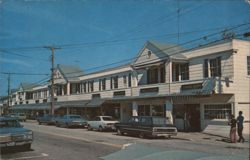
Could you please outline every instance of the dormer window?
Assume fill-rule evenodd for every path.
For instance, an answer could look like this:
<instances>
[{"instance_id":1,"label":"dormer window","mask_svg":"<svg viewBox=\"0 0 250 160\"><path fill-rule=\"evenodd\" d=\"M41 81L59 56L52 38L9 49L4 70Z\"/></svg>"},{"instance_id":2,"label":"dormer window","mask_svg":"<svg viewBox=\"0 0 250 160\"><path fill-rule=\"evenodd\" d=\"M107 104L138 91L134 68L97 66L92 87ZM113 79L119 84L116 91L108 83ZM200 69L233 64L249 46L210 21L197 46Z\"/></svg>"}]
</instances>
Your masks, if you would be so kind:
<instances>
[{"instance_id":1,"label":"dormer window","mask_svg":"<svg viewBox=\"0 0 250 160\"><path fill-rule=\"evenodd\" d=\"M152 54L153 53L149 50L146 57L147 57L148 60L151 56Z\"/></svg>"}]
</instances>

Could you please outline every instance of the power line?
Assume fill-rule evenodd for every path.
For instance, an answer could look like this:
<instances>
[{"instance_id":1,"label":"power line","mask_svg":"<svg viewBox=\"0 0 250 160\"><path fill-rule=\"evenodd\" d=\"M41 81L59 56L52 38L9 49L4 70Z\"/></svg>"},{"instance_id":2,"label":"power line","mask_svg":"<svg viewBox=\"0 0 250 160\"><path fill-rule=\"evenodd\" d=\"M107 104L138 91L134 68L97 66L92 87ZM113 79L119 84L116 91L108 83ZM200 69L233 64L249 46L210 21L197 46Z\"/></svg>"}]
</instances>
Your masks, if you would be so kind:
<instances>
[{"instance_id":1,"label":"power line","mask_svg":"<svg viewBox=\"0 0 250 160\"><path fill-rule=\"evenodd\" d=\"M7 75L9 74L14 75L18 75L29 76L33 75L32 76L38 75L36 76L43 75L48 75L50 74L45 74L33 73L29 73L15 72L0 72L0 74L4 74Z\"/></svg>"},{"instance_id":2,"label":"power line","mask_svg":"<svg viewBox=\"0 0 250 160\"><path fill-rule=\"evenodd\" d=\"M171 56L185 52L191 51L192 50L197 49L197 47L196 45L195 47L187 49L183 49L183 50L172 53L170 54L172 55L166 55L160 58L164 58L170 56ZM225 40L223 39L219 39L208 43L201 46L197 46L199 47L202 47L213 44L214 43L215 43ZM138 65L146 63L151 62L158 59L159 58L154 58L156 59L150 59L150 60L139 63L136 64ZM156 52L153 52L156 54L160 52L168 50L172 48L177 47L175 46L173 47L171 47L160 50ZM103 68L105 66L103 65L102 66L86 69L89 70L95 69L99 68ZM138 56L130 59L126 59L126 61L129 60L134 60L138 58ZM82 75L77 75L79 76L70 76L67 78L73 78L81 76ZM243 34L238 34L240 35L236 35L235 37L243 36ZM79 73L79 70L78 72L74 72L68 73L67 74ZM121 60L120 62L122 62ZM84 76L83 74L82 76Z\"/></svg>"}]
</instances>

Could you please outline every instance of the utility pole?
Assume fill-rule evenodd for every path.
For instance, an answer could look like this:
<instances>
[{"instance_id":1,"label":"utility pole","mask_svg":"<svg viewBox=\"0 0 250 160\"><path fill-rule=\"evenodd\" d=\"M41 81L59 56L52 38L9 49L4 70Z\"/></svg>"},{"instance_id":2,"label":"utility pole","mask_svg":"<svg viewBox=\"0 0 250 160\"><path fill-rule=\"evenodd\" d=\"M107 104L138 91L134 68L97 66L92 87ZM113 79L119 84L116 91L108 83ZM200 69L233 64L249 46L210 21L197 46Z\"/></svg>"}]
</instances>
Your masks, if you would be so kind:
<instances>
[{"instance_id":1,"label":"utility pole","mask_svg":"<svg viewBox=\"0 0 250 160\"><path fill-rule=\"evenodd\" d=\"M50 114L54 115L54 50L56 49L60 49L59 47L51 46L47 46L43 47L46 48L50 49L52 54L51 57L51 92L50 90L51 96L51 107Z\"/></svg>"},{"instance_id":2,"label":"utility pole","mask_svg":"<svg viewBox=\"0 0 250 160\"><path fill-rule=\"evenodd\" d=\"M8 94L7 105L9 111L10 103L10 75L12 74L8 73Z\"/></svg>"}]
</instances>

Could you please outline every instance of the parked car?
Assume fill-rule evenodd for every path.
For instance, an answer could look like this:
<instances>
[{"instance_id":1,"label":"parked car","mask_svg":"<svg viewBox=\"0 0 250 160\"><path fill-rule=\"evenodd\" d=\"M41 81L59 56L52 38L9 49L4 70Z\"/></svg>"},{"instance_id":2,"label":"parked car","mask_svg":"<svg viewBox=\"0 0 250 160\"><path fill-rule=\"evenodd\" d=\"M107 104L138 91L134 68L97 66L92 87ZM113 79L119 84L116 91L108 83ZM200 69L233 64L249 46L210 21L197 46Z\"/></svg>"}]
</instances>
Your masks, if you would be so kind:
<instances>
[{"instance_id":1,"label":"parked car","mask_svg":"<svg viewBox=\"0 0 250 160\"><path fill-rule=\"evenodd\" d=\"M20 121L25 122L26 120L26 115L23 113L14 113L10 114L10 117L15 118L16 118Z\"/></svg>"},{"instance_id":2,"label":"parked car","mask_svg":"<svg viewBox=\"0 0 250 160\"><path fill-rule=\"evenodd\" d=\"M59 117L55 118L55 123L57 127L67 127L65 128L74 127L86 127L87 125L87 119L83 117L82 117L79 115L64 115L63 117Z\"/></svg>"},{"instance_id":3,"label":"parked car","mask_svg":"<svg viewBox=\"0 0 250 160\"><path fill-rule=\"evenodd\" d=\"M128 122L122 123L116 123L115 126L118 135L123 135L124 133L132 135L136 135L140 137L140 138L149 137L155 137L164 136L169 138L172 136L176 136L177 134L177 128L166 119L168 118L163 117L143 116L133 116Z\"/></svg>"},{"instance_id":4,"label":"parked car","mask_svg":"<svg viewBox=\"0 0 250 160\"><path fill-rule=\"evenodd\" d=\"M39 125L44 124L55 124L56 123L56 119L57 117L55 115L45 114L44 115L37 118L37 121Z\"/></svg>"},{"instance_id":5,"label":"parked car","mask_svg":"<svg viewBox=\"0 0 250 160\"><path fill-rule=\"evenodd\" d=\"M33 132L30 130L23 128L23 127L19 122L17 118L7 117L0 117L0 130L1 128L0 135L0 147L3 148L18 146L22 147L26 149L30 149L31 148L31 144L33 141Z\"/></svg>"},{"instance_id":6,"label":"parked car","mask_svg":"<svg viewBox=\"0 0 250 160\"><path fill-rule=\"evenodd\" d=\"M92 120L88 121L88 130L92 130L94 129L98 130L102 132L104 130L115 130L115 128L114 124L119 122L112 117L110 116L98 116L96 117Z\"/></svg>"}]
</instances>

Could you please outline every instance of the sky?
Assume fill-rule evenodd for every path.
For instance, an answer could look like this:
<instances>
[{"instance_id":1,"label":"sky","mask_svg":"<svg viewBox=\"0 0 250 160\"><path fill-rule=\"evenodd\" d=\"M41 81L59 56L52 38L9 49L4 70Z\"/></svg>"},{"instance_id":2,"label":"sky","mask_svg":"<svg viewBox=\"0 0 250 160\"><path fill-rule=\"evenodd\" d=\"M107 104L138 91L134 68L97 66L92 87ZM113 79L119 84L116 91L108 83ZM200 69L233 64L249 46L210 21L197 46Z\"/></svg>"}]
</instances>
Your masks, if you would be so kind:
<instances>
[{"instance_id":1,"label":"sky","mask_svg":"<svg viewBox=\"0 0 250 160\"><path fill-rule=\"evenodd\" d=\"M45 46L56 46L61 48L55 50L55 64L61 64L76 65L80 67L87 73L131 62L126 60L137 56L147 40L152 40L163 43L177 44L181 45L196 39L207 36L206 39L183 46L185 48L196 46L215 40L221 37L221 33L209 38L208 35L222 31L241 24L247 24L232 31L237 34L250 31L250 4L249 0L0 0L0 96L7 95L8 85L8 75L2 73L19 73L10 75L10 89L18 88L20 82L39 83L46 82L51 66L50 56L52 52ZM42 74L40 75L26 75L26 73L31 74Z\"/></svg>"}]
</instances>

